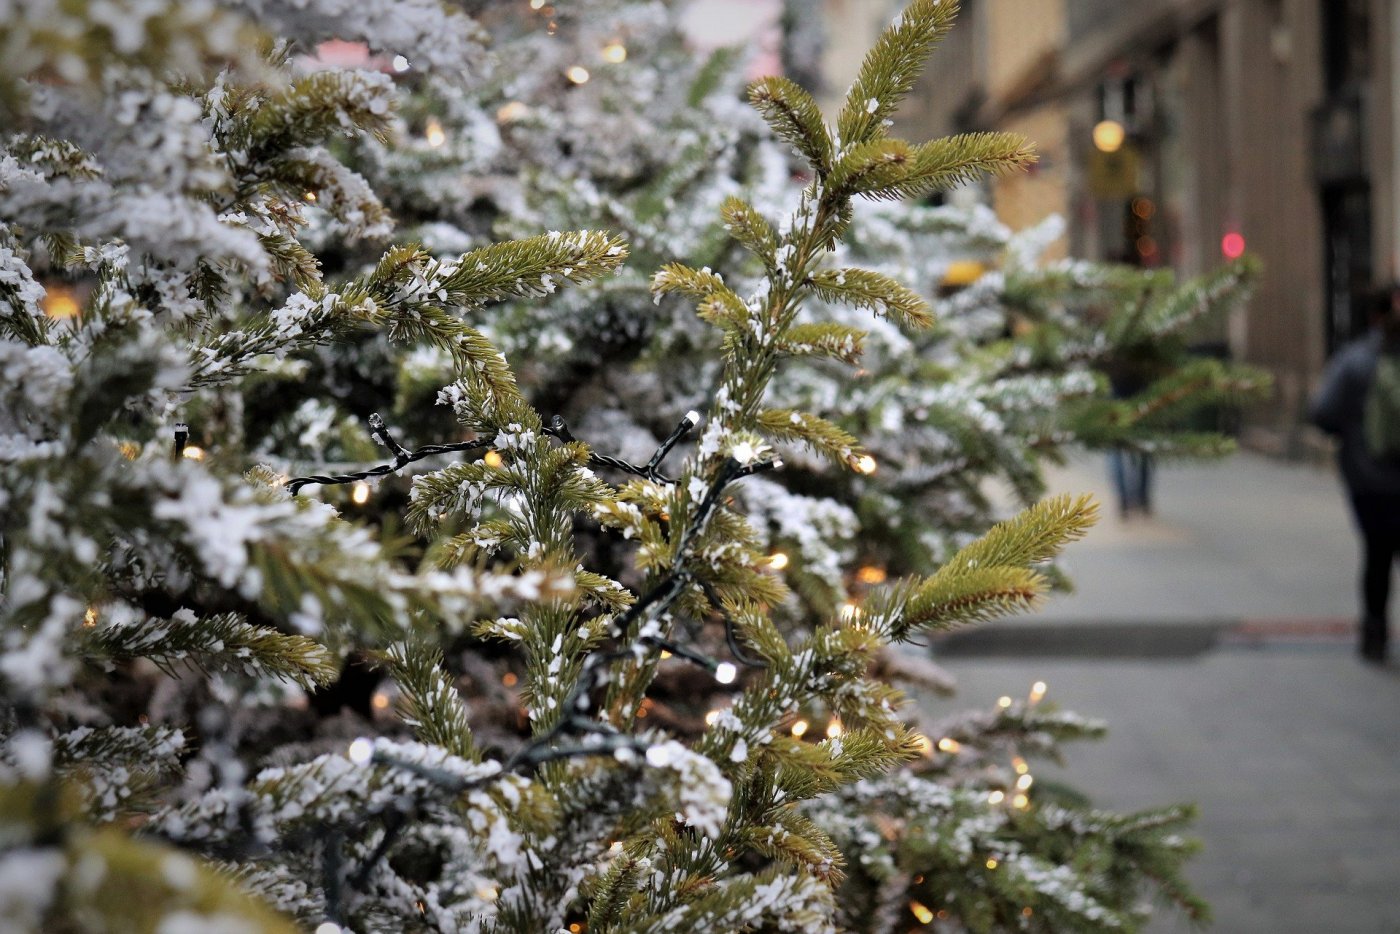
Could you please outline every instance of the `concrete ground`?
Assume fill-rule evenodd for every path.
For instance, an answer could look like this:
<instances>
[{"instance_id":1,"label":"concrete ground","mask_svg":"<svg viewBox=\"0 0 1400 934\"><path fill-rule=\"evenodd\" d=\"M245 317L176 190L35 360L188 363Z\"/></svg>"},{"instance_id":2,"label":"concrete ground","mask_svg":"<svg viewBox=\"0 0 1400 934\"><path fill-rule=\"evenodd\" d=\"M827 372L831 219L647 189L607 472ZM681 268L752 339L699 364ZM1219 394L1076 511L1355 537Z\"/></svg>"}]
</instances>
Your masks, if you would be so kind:
<instances>
[{"instance_id":1,"label":"concrete ground","mask_svg":"<svg viewBox=\"0 0 1400 934\"><path fill-rule=\"evenodd\" d=\"M1332 473L1241 455L1223 464L1167 467L1158 474L1156 517L1123 521L1117 517L1099 460L1083 459L1054 474L1052 492L1097 492L1106 509L1101 524L1069 553L1066 566L1078 583L1077 593L1053 599L1038 615L999 622L935 644L934 653L960 680L958 697L926 704L935 715L1025 691L1035 679L1049 683L1049 699L1069 709L1110 721L1109 738L1071 749L1066 770L1044 763L1042 773L1086 791L1100 805L1122 810L1192 800L1202 809L1197 831L1206 846L1188 874L1215 910L1215 930L1223 932L1400 932L1400 667L1363 665L1354 652L1356 546L1340 491ZM1187 931L1187 924L1167 912L1153 922L1152 931Z\"/></svg>"}]
</instances>

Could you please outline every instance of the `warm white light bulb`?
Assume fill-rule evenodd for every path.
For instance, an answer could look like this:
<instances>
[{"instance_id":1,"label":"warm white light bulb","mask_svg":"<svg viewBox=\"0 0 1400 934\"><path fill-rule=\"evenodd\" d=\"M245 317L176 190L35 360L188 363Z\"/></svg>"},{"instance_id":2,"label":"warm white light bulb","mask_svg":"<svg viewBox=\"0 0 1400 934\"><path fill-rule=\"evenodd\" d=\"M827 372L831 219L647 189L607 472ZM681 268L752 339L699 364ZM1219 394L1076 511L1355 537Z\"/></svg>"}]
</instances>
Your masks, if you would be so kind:
<instances>
[{"instance_id":1,"label":"warm white light bulb","mask_svg":"<svg viewBox=\"0 0 1400 934\"><path fill-rule=\"evenodd\" d=\"M573 65L565 71L565 75L568 80L574 84L579 85L584 84L590 80L591 75L587 68L580 65Z\"/></svg>"},{"instance_id":2,"label":"warm white light bulb","mask_svg":"<svg viewBox=\"0 0 1400 934\"><path fill-rule=\"evenodd\" d=\"M737 676L737 670L736 666L728 662L720 662L716 668L715 673L715 680L722 684L729 684L734 682Z\"/></svg>"},{"instance_id":3,"label":"warm white light bulb","mask_svg":"<svg viewBox=\"0 0 1400 934\"><path fill-rule=\"evenodd\" d=\"M368 764L373 756L373 742L367 738L361 737L351 742L348 752L348 757L354 764L362 766Z\"/></svg>"}]
</instances>

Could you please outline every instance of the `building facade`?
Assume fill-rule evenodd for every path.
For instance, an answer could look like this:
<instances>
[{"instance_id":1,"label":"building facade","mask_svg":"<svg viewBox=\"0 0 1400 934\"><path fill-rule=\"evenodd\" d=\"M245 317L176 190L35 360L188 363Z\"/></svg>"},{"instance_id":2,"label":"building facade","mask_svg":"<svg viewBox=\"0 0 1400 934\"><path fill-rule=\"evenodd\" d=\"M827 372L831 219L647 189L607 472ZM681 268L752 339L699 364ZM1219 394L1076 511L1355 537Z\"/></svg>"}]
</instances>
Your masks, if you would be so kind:
<instances>
[{"instance_id":1,"label":"building facade","mask_svg":"<svg viewBox=\"0 0 1400 934\"><path fill-rule=\"evenodd\" d=\"M1056 212L1069 220L1066 249L1076 255L1200 273L1245 248L1264 262L1265 274L1251 302L1200 340L1217 343L1236 359L1266 367L1276 376L1276 395L1247 415L1247 442L1283 454L1302 454L1317 441L1305 427L1306 402L1331 352L1366 327L1366 300L1379 286L1400 279L1400 211L1397 207L1400 54L1395 47L1399 0L965 0L959 21L902 118L906 131L926 136L973 129L1020 131L1038 143L1043 162L1029 175L992 181L987 196L1005 221L1019 227ZM888 13L885 0L826 0L829 14L850 16L852 9Z\"/></svg>"}]
</instances>

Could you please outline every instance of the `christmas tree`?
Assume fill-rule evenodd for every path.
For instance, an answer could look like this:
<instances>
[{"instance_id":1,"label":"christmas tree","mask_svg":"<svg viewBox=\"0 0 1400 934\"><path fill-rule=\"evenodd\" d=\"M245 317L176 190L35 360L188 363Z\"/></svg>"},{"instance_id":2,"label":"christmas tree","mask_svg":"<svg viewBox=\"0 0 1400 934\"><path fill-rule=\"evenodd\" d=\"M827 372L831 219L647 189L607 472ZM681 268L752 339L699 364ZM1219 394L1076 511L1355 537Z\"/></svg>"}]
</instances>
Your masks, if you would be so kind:
<instances>
[{"instance_id":1,"label":"christmas tree","mask_svg":"<svg viewBox=\"0 0 1400 934\"><path fill-rule=\"evenodd\" d=\"M1073 439L1195 450L1216 443L1167 430L1171 409L1250 387L1252 374L1174 366L1138 400L1110 400L1096 371L1117 349L1171 337L1240 287L1243 268L1176 291L1158 277L1078 265L1036 266L1033 247L986 222L933 211L855 214L857 200L905 199L1034 158L1024 140L991 133L913 144L890 137L885 122L956 11L953 3L914 2L872 50L833 127L792 81L765 78L748 91L756 113L806 160L806 182L791 187L768 146L726 163L710 156L758 130L721 104L728 59L716 56L686 83L710 135L671 137L631 167L595 154L587 119L541 120L517 151L580 153L569 177L540 156L498 184L520 196L407 228L439 243L377 246L415 202L405 187L372 184L458 140L450 114L415 110L434 100L467 123L499 93L520 93L532 74L505 50L487 56L479 24L433 3L20 4L6 14L0 100L11 135L0 150L0 348L4 356L3 560L4 914L18 928L176 930L239 919L259 930L897 929L943 917L972 929L1133 927L1144 882L1198 912L1180 878L1182 809L1122 817L1032 797L1019 759L1099 727L1027 701L916 732L886 674L941 681L889 647L927 632L1026 608L1052 583L1046 563L1093 520L1089 502L1055 497L993 527L977 483L1000 471L1034 499L1037 457ZM946 237L998 268L961 293L930 302L893 273L918 275L919 237ZM572 198L629 234L548 231L552 215ZM328 69L310 55L325 38L363 42L359 67ZM447 179L490 150L491 132L482 130L441 166ZM874 366L843 407L831 400L862 347ZM663 310L621 345L600 342L629 317L646 320L643 287ZM909 503L929 511L927 525L872 534ZM623 268L631 241L647 259L590 294L573 288ZM1107 340L1077 310L1114 307ZM687 138L697 147L673 174L656 169ZM568 327L575 301L607 310ZM585 21L609 42L620 20Z\"/></svg>"}]
</instances>

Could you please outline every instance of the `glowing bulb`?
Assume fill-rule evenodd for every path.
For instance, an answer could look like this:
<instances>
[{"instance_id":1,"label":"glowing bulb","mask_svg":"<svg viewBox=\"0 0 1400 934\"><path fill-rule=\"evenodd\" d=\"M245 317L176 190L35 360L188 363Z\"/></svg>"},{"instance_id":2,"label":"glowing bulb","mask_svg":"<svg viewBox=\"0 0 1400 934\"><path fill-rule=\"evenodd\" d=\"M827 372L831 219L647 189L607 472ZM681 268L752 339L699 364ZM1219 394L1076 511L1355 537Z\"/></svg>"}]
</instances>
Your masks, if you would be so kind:
<instances>
[{"instance_id":1,"label":"glowing bulb","mask_svg":"<svg viewBox=\"0 0 1400 934\"><path fill-rule=\"evenodd\" d=\"M313 191L308 191L303 194L303 198L307 203L311 203L313 204L317 202L317 194Z\"/></svg>"},{"instance_id":2,"label":"glowing bulb","mask_svg":"<svg viewBox=\"0 0 1400 934\"><path fill-rule=\"evenodd\" d=\"M1105 153L1117 152L1123 145L1126 134L1124 127L1119 122L1112 120L1104 120L1095 125L1092 131L1092 137L1095 147Z\"/></svg>"},{"instance_id":3,"label":"glowing bulb","mask_svg":"<svg viewBox=\"0 0 1400 934\"><path fill-rule=\"evenodd\" d=\"M98 615L95 607L88 607L84 615L83 627L88 628L95 628Z\"/></svg>"},{"instance_id":4,"label":"glowing bulb","mask_svg":"<svg viewBox=\"0 0 1400 934\"><path fill-rule=\"evenodd\" d=\"M484 901L491 902L496 900L498 896L498 890L495 885L483 884L476 889L476 896Z\"/></svg>"},{"instance_id":5,"label":"glowing bulb","mask_svg":"<svg viewBox=\"0 0 1400 934\"><path fill-rule=\"evenodd\" d=\"M988 797L988 802L993 805L1000 804L1005 798L1004 792L1000 790L993 790Z\"/></svg>"},{"instance_id":6,"label":"glowing bulb","mask_svg":"<svg viewBox=\"0 0 1400 934\"><path fill-rule=\"evenodd\" d=\"M791 733L795 738L800 738L806 733L809 728L809 723L804 719L799 719L791 725Z\"/></svg>"},{"instance_id":7,"label":"glowing bulb","mask_svg":"<svg viewBox=\"0 0 1400 934\"><path fill-rule=\"evenodd\" d=\"M1030 703L1034 704L1039 702L1045 695L1048 689L1046 682L1042 681L1035 681L1031 688L1029 696Z\"/></svg>"},{"instance_id":8,"label":"glowing bulb","mask_svg":"<svg viewBox=\"0 0 1400 934\"><path fill-rule=\"evenodd\" d=\"M949 737L944 737L939 740L937 745L938 749L946 753L955 754L961 750L961 743Z\"/></svg>"},{"instance_id":9,"label":"glowing bulb","mask_svg":"<svg viewBox=\"0 0 1400 934\"><path fill-rule=\"evenodd\" d=\"M1029 789L1033 783L1034 780L1032 775L1026 773L1019 776L1016 782L1016 788L1020 791L1025 791Z\"/></svg>"},{"instance_id":10,"label":"glowing bulb","mask_svg":"<svg viewBox=\"0 0 1400 934\"><path fill-rule=\"evenodd\" d=\"M440 122L435 117L429 117L425 125L425 137L429 146L435 148L441 147L446 141L446 134Z\"/></svg>"},{"instance_id":11,"label":"glowing bulb","mask_svg":"<svg viewBox=\"0 0 1400 934\"><path fill-rule=\"evenodd\" d=\"M847 601L841 604L839 608L839 617L842 622L849 623L858 620L861 614L858 606L852 602Z\"/></svg>"},{"instance_id":12,"label":"glowing bulb","mask_svg":"<svg viewBox=\"0 0 1400 934\"><path fill-rule=\"evenodd\" d=\"M615 64L619 64L625 61L628 53L626 48L621 41L615 40L604 47L602 51L602 56L605 61Z\"/></svg>"},{"instance_id":13,"label":"glowing bulb","mask_svg":"<svg viewBox=\"0 0 1400 934\"><path fill-rule=\"evenodd\" d=\"M530 0L530 8L534 10L539 10L546 5L547 0Z\"/></svg>"},{"instance_id":14,"label":"glowing bulb","mask_svg":"<svg viewBox=\"0 0 1400 934\"><path fill-rule=\"evenodd\" d=\"M868 454L864 454L852 460L851 465L852 469L858 473L865 475L871 475L876 472L878 464L874 457Z\"/></svg>"},{"instance_id":15,"label":"glowing bulb","mask_svg":"<svg viewBox=\"0 0 1400 934\"><path fill-rule=\"evenodd\" d=\"M997 859L993 857L989 857L985 864L987 869L991 870L995 870L999 864Z\"/></svg>"},{"instance_id":16,"label":"glowing bulb","mask_svg":"<svg viewBox=\"0 0 1400 934\"><path fill-rule=\"evenodd\" d=\"M1004 709L1008 708L1012 705L1012 700L1009 696L1003 695L997 699L997 707Z\"/></svg>"},{"instance_id":17,"label":"glowing bulb","mask_svg":"<svg viewBox=\"0 0 1400 934\"><path fill-rule=\"evenodd\" d=\"M502 684L507 687L514 687L518 682L518 677L515 673L507 671L501 677Z\"/></svg>"},{"instance_id":18,"label":"glowing bulb","mask_svg":"<svg viewBox=\"0 0 1400 934\"><path fill-rule=\"evenodd\" d=\"M529 115L530 109L523 101L515 100L502 105L496 112L497 122L503 124L515 122Z\"/></svg>"},{"instance_id":19,"label":"glowing bulb","mask_svg":"<svg viewBox=\"0 0 1400 934\"><path fill-rule=\"evenodd\" d=\"M503 465L503 459L499 452L490 449L483 457L483 461L489 468L498 469Z\"/></svg>"},{"instance_id":20,"label":"glowing bulb","mask_svg":"<svg viewBox=\"0 0 1400 934\"><path fill-rule=\"evenodd\" d=\"M660 659L664 660L668 659L672 657L672 653L666 650L662 650L659 655Z\"/></svg>"},{"instance_id":21,"label":"glowing bulb","mask_svg":"<svg viewBox=\"0 0 1400 934\"><path fill-rule=\"evenodd\" d=\"M348 757L354 764L362 766L368 764L373 756L373 744L371 740L362 737L353 741L349 746Z\"/></svg>"},{"instance_id":22,"label":"glowing bulb","mask_svg":"<svg viewBox=\"0 0 1400 934\"><path fill-rule=\"evenodd\" d=\"M1023 793L1018 793L1012 800L1013 806L1018 809L1026 809L1029 804L1029 799L1027 795Z\"/></svg>"},{"instance_id":23,"label":"glowing bulb","mask_svg":"<svg viewBox=\"0 0 1400 934\"><path fill-rule=\"evenodd\" d=\"M926 736L920 734L916 736L915 742L921 753L926 756L931 756L934 748L932 741Z\"/></svg>"},{"instance_id":24,"label":"glowing bulb","mask_svg":"<svg viewBox=\"0 0 1400 934\"><path fill-rule=\"evenodd\" d=\"M1014 756L1012 760L1013 766L1017 773L1023 775L1027 773L1029 767L1025 759L1019 756Z\"/></svg>"},{"instance_id":25,"label":"glowing bulb","mask_svg":"<svg viewBox=\"0 0 1400 934\"><path fill-rule=\"evenodd\" d=\"M565 71L566 78L572 83L576 85L582 85L589 81L591 76L589 71L584 67L580 65L573 65Z\"/></svg>"},{"instance_id":26,"label":"glowing bulb","mask_svg":"<svg viewBox=\"0 0 1400 934\"><path fill-rule=\"evenodd\" d=\"M1239 258L1244 254L1246 246L1245 238L1239 232L1230 232L1223 236L1221 242L1221 251L1225 258L1233 260Z\"/></svg>"},{"instance_id":27,"label":"glowing bulb","mask_svg":"<svg viewBox=\"0 0 1400 934\"><path fill-rule=\"evenodd\" d=\"M394 71L398 73L402 73L410 70L411 64L407 58L400 54L393 57L391 64Z\"/></svg>"},{"instance_id":28,"label":"glowing bulb","mask_svg":"<svg viewBox=\"0 0 1400 934\"><path fill-rule=\"evenodd\" d=\"M623 849L623 845L622 841L613 841L610 845L609 852L614 855L620 854Z\"/></svg>"},{"instance_id":29,"label":"glowing bulb","mask_svg":"<svg viewBox=\"0 0 1400 934\"><path fill-rule=\"evenodd\" d=\"M367 503L370 497L370 489L369 484L363 481L358 481L352 486L351 497L352 501L357 505L363 505Z\"/></svg>"},{"instance_id":30,"label":"glowing bulb","mask_svg":"<svg viewBox=\"0 0 1400 934\"><path fill-rule=\"evenodd\" d=\"M769 556L768 561L769 566L775 570L782 570L789 565L789 557L780 551Z\"/></svg>"},{"instance_id":31,"label":"glowing bulb","mask_svg":"<svg viewBox=\"0 0 1400 934\"><path fill-rule=\"evenodd\" d=\"M196 445L188 445L183 449L182 456L193 461L202 461L205 457L205 451L200 447Z\"/></svg>"},{"instance_id":32,"label":"glowing bulb","mask_svg":"<svg viewBox=\"0 0 1400 934\"><path fill-rule=\"evenodd\" d=\"M372 695L371 704L374 709L383 710L388 708L390 704L390 697L386 692L378 691Z\"/></svg>"},{"instance_id":33,"label":"glowing bulb","mask_svg":"<svg viewBox=\"0 0 1400 934\"><path fill-rule=\"evenodd\" d=\"M935 917L933 912L924 905L917 901L911 901L909 906L911 911L921 924L929 924Z\"/></svg>"},{"instance_id":34,"label":"glowing bulb","mask_svg":"<svg viewBox=\"0 0 1400 934\"><path fill-rule=\"evenodd\" d=\"M734 682L737 676L737 670L736 666L728 662L720 662L715 671L715 680L722 684L729 684Z\"/></svg>"},{"instance_id":35,"label":"glowing bulb","mask_svg":"<svg viewBox=\"0 0 1400 934\"><path fill-rule=\"evenodd\" d=\"M877 566L864 566L858 570L856 577L859 582L867 584L879 584L884 582L887 578L887 574L885 570Z\"/></svg>"},{"instance_id":36,"label":"glowing bulb","mask_svg":"<svg viewBox=\"0 0 1400 934\"><path fill-rule=\"evenodd\" d=\"M327 921L317 926L314 931L314 934L342 934L343 930L341 927L333 922Z\"/></svg>"},{"instance_id":37,"label":"glowing bulb","mask_svg":"<svg viewBox=\"0 0 1400 934\"><path fill-rule=\"evenodd\" d=\"M838 718L833 718L826 727L826 734L828 738L834 739L840 736L843 732L843 728Z\"/></svg>"},{"instance_id":38,"label":"glowing bulb","mask_svg":"<svg viewBox=\"0 0 1400 934\"><path fill-rule=\"evenodd\" d=\"M78 306L78 299L66 288L59 288L55 287L48 290L43 297L43 313L56 320L66 318L75 318L81 310Z\"/></svg>"},{"instance_id":39,"label":"glowing bulb","mask_svg":"<svg viewBox=\"0 0 1400 934\"><path fill-rule=\"evenodd\" d=\"M718 720L720 712L718 709L712 709L705 714L704 721L708 726L713 726Z\"/></svg>"}]
</instances>

